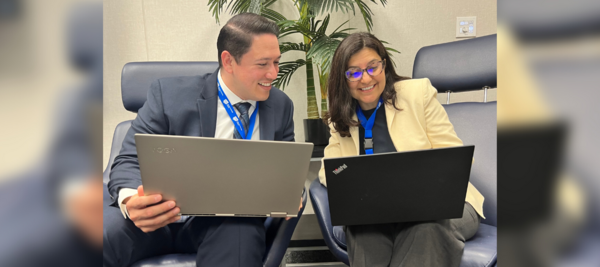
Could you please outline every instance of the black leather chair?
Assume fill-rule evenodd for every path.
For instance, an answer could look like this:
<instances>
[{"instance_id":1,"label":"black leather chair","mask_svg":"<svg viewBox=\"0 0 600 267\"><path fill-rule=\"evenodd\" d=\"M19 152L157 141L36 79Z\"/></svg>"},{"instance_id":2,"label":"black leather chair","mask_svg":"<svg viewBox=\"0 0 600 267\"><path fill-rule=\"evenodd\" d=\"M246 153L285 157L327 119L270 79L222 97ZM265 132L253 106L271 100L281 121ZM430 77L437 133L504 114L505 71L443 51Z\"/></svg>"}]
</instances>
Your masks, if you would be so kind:
<instances>
[{"instance_id":1,"label":"black leather chair","mask_svg":"<svg viewBox=\"0 0 600 267\"><path fill-rule=\"evenodd\" d=\"M460 92L478 90L486 90L497 86L496 34L467 40L424 47L417 53L413 70L413 78L429 78L435 88L440 92ZM471 176L471 182L486 198L484 205L484 212L487 218L481 222L493 226L497 226L496 161L496 102L487 103L487 96L484 96L483 103L464 103L448 104L444 106L453 125L458 135L465 144L475 144L476 146Z\"/></svg>"},{"instance_id":2,"label":"black leather chair","mask_svg":"<svg viewBox=\"0 0 600 267\"><path fill-rule=\"evenodd\" d=\"M188 76L201 75L214 72L218 66L218 62L132 62L125 65L122 70L121 85L122 98L124 107L129 111L136 113L145 103L148 89L153 81L160 78L178 76ZM287 221L283 218L267 218L265 223L267 246L263 261L264 267L274 267L279 266L284 256L296 226L306 205L306 190L303 194L303 207L298 214L298 218L293 218ZM106 186L114 159L119 153L124 138L131 125L131 119L118 124L115 130L111 147L109 162L103 174L104 188L104 202L106 206L110 202L110 196ZM164 267L195 266L195 254L171 254L151 258L135 263L133 267L149 267L160 266Z\"/></svg>"},{"instance_id":3,"label":"black leather chair","mask_svg":"<svg viewBox=\"0 0 600 267\"><path fill-rule=\"evenodd\" d=\"M470 181L485 196L484 211L486 217L475 236L466 242L460 267L491 266L496 266L497 254L496 212L497 206L496 183L496 102L489 103L462 103L446 105L445 108L458 135L465 144L472 144L476 146ZM416 56L413 77L418 78L428 77L439 92L457 92L496 87L496 35L425 47L420 49ZM333 227L331 223L328 200L327 189L316 179L310 184L310 196L325 242L334 255L341 261L349 266L345 236L342 226Z\"/></svg>"},{"instance_id":4,"label":"black leather chair","mask_svg":"<svg viewBox=\"0 0 600 267\"><path fill-rule=\"evenodd\" d=\"M450 103L450 93L455 92L470 91L483 89L485 92L483 102L487 102L487 89L496 87L496 67L497 63L496 56L496 34L462 41L452 42L420 48L416 56L413 68L413 78L429 78L432 84L440 93L445 92L447 95L446 105Z\"/></svg>"}]
</instances>

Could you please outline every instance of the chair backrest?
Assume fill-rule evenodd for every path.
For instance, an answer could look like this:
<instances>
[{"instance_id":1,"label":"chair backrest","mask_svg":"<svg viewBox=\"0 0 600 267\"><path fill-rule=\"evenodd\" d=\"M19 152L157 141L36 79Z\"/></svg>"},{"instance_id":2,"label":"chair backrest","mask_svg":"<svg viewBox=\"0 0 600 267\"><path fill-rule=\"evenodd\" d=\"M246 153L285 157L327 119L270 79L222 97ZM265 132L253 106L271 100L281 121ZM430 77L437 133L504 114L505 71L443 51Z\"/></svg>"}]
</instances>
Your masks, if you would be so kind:
<instances>
[{"instance_id":1,"label":"chair backrest","mask_svg":"<svg viewBox=\"0 0 600 267\"><path fill-rule=\"evenodd\" d=\"M417 53L414 64L413 71L413 78L429 78L433 86L440 92L445 92L449 91L456 92L482 89L486 86L492 88L496 87L497 57L496 34L487 36L460 41L453 42L434 45L421 48Z\"/></svg>"},{"instance_id":2,"label":"chair backrest","mask_svg":"<svg viewBox=\"0 0 600 267\"><path fill-rule=\"evenodd\" d=\"M496 87L497 82L496 53L496 34L467 40L435 45L421 48L416 55L413 72L413 78L429 78L433 86L440 92L455 92L476 90L488 87ZM471 173L471 183L485 196L484 207L484 213L487 218L481 222L496 226L497 222L497 151L496 102L489 103L460 103L445 105L445 108L458 136L462 139L463 143L475 145L474 162Z\"/></svg>"},{"instance_id":3,"label":"chair backrest","mask_svg":"<svg viewBox=\"0 0 600 267\"><path fill-rule=\"evenodd\" d=\"M202 75L214 72L218 67L218 62L131 62L126 64L123 68L121 76L121 89L123 105L128 111L137 112L143 105L147 98L147 93L152 82L160 78L182 76L191 76Z\"/></svg>"},{"instance_id":4,"label":"chair backrest","mask_svg":"<svg viewBox=\"0 0 600 267\"><path fill-rule=\"evenodd\" d=\"M496 102L491 102L487 103L459 103L446 105L445 108L450 120L454 127L457 134L461 139L465 145L475 145L474 160L471 171L470 182L485 196L484 206L483 210L486 217L482 222L493 226L497 226L497 149Z\"/></svg>"},{"instance_id":5,"label":"chair backrest","mask_svg":"<svg viewBox=\"0 0 600 267\"><path fill-rule=\"evenodd\" d=\"M129 111L136 113L143 105L146 101L148 91L152 82L161 78L179 76L189 76L202 75L214 72L218 67L218 62L131 62L124 65L121 76L121 89L123 105ZM118 124L114 132L109 161L103 175L103 182L108 184L110 170L115 158L120 151L125 136L131 125L131 121L129 119Z\"/></svg>"}]
</instances>

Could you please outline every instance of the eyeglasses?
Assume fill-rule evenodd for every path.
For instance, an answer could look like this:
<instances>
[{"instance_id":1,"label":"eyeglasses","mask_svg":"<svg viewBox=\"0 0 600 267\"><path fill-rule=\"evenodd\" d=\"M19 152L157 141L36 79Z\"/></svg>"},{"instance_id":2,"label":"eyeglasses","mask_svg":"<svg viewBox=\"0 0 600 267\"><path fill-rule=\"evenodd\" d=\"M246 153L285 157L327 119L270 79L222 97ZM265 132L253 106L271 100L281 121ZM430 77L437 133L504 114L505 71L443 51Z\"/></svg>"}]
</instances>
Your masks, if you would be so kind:
<instances>
[{"instance_id":1,"label":"eyeglasses","mask_svg":"<svg viewBox=\"0 0 600 267\"><path fill-rule=\"evenodd\" d=\"M362 78L364 71L368 71L367 72L371 77L379 75L385 67L385 60L382 61L374 62L365 69L356 68L352 68L348 69L345 73L346 78L350 81L352 82L360 80Z\"/></svg>"}]
</instances>

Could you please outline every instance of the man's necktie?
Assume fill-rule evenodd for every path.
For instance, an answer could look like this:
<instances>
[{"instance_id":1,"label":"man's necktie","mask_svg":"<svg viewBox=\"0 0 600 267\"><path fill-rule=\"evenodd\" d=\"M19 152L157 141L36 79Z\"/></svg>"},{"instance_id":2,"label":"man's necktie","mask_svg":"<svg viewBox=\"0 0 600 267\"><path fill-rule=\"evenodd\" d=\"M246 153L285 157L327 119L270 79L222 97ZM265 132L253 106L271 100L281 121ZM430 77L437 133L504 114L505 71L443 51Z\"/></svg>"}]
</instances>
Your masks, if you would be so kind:
<instances>
[{"instance_id":1,"label":"man's necktie","mask_svg":"<svg viewBox=\"0 0 600 267\"><path fill-rule=\"evenodd\" d=\"M241 121L243 127L246 134L247 136L249 129L248 130L249 125L249 117L248 112L252 104L244 102L242 102L234 105L235 108L239 111L240 115L239 117ZM239 133L236 128L236 130L234 130L234 139L242 139L240 134Z\"/></svg>"}]
</instances>

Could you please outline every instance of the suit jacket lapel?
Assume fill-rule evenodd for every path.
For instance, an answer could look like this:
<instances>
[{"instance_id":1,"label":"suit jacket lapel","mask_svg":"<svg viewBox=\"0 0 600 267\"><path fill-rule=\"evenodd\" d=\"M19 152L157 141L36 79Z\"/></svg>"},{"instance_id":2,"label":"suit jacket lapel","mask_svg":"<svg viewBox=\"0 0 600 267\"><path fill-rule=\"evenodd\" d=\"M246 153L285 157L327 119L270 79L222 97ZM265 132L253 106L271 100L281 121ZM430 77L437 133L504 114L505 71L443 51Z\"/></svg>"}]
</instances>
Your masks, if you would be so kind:
<instances>
[{"instance_id":1,"label":"suit jacket lapel","mask_svg":"<svg viewBox=\"0 0 600 267\"><path fill-rule=\"evenodd\" d=\"M396 113L396 109L391 105L385 105L385 109L386 119L388 131L390 134L391 139L397 151L399 151L399 145L400 143L398 139L398 135L394 129L392 128L394 117Z\"/></svg>"},{"instance_id":2,"label":"suit jacket lapel","mask_svg":"<svg viewBox=\"0 0 600 267\"><path fill-rule=\"evenodd\" d=\"M269 101L270 98L265 101L259 102L259 115L258 113L259 118L260 140L274 140L274 115L271 107Z\"/></svg>"},{"instance_id":3,"label":"suit jacket lapel","mask_svg":"<svg viewBox=\"0 0 600 267\"><path fill-rule=\"evenodd\" d=\"M359 128L357 128L361 126L350 126L349 129L351 137L355 146L355 149L357 153L356 155L360 155L359 135ZM357 116L355 112L352 119L356 121L359 121Z\"/></svg>"},{"instance_id":4,"label":"suit jacket lapel","mask_svg":"<svg viewBox=\"0 0 600 267\"><path fill-rule=\"evenodd\" d=\"M200 126L201 136L206 137L214 137L216 129L217 108L218 94L217 83L217 79L219 68L216 71L205 79L205 83L200 85L201 89L201 93L199 98L197 102L200 120Z\"/></svg>"}]
</instances>

